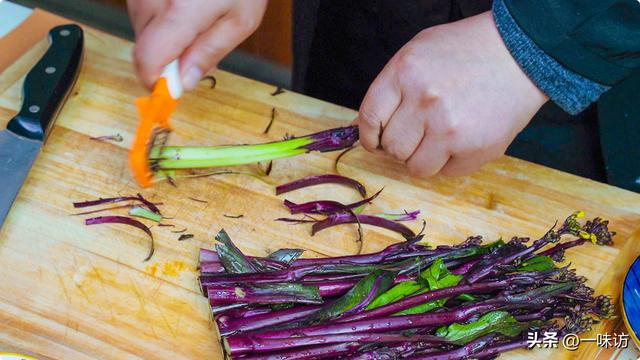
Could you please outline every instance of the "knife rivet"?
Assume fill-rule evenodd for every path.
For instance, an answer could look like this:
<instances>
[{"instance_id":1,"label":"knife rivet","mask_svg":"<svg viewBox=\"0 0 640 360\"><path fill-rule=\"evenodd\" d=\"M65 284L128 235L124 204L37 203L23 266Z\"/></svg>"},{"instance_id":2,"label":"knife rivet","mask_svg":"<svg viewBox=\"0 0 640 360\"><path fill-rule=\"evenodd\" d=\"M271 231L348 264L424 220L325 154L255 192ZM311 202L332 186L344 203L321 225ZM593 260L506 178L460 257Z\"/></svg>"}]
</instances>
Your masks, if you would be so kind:
<instances>
[{"instance_id":1,"label":"knife rivet","mask_svg":"<svg viewBox=\"0 0 640 360\"><path fill-rule=\"evenodd\" d=\"M56 69L55 67L50 66L46 68L45 67L45 71L47 74L51 74L55 73Z\"/></svg>"},{"instance_id":2,"label":"knife rivet","mask_svg":"<svg viewBox=\"0 0 640 360\"><path fill-rule=\"evenodd\" d=\"M61 30L59 34L62 36L67 36L71 33L69 32L71 31L65 29Z\"/></svg>"},{"instance_id":3,"label":"knife rivet","mask_svg":"<svg viewBox=\"0 0 640 360\"><path fill-rule=\"evenodd\" d=\"M31 113L35 113L39 112L40 108L39 106L35 105L31 105L28 109Z\"/></svg>"}]
</instances>

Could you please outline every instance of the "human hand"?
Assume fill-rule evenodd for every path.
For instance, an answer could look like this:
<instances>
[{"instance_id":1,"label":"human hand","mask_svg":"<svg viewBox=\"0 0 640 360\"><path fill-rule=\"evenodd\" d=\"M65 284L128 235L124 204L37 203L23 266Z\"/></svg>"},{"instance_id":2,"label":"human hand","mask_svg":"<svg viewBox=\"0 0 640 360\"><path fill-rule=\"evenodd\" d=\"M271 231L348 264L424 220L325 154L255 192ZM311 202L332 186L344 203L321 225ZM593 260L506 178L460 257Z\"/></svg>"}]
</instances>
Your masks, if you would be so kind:
<instances>
[{"instance_id":1,"label":"human hand","mask_svg":"<svg viewBox=\"0 0 640 360\"><path fill-rule=\"evenodd\" d=\"M268 0L128 0L127 4L131 20L136 36L136 43L134 51L134 62L139 77L145 86L151 87L160 75L164 66L175 59L180 58L180 70L183 86L187 89L193 88L205 73L216 67L219 61L253 32L260 24Z\"/></svg>"},{"instance_id":2,"label":"human hand","mask_svg":"<svg viewBox=\"0 0 640 360\"><path fill-rule=\"evenodd\" d=\"M548 99L531 81L515 61L501 39L490 12L459 21L430 28L421 32L398 51L372 83L362 103L355 124L359 125L361 143L369 152L379 148L405 163L413 176L427 177L440 173L444 175L465 175L477 170L485 163L501 156L515 137Z\"/></svg>"}]
</instances>

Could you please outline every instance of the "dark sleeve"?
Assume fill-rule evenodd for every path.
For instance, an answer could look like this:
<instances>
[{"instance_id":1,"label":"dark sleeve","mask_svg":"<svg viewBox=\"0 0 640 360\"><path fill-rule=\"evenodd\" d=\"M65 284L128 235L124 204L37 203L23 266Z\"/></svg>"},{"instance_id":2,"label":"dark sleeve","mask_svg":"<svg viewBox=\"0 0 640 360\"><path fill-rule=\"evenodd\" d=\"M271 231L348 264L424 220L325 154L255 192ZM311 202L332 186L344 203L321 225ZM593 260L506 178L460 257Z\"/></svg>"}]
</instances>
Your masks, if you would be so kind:
<instances>
[{"instance_id":1,"label":"dark sleeve","mask_svg":"<svg viewBox=\"0 0 640 360\"><path fill-rule=\"evenodd\" d=\"M590 80L606 86L612 86L622 81L640 68L640 0L503 0L518 25L541 50L569 70Z\"/></svg>"}]
</instances>

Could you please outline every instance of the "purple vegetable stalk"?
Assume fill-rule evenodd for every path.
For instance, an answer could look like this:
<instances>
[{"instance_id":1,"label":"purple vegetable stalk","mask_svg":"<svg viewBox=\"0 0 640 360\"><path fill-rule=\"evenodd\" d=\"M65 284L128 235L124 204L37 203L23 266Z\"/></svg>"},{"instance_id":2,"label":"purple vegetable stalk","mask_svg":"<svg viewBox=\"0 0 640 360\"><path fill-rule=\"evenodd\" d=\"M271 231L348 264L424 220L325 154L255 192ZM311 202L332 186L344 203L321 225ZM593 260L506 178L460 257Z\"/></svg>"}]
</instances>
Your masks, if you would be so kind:
<instances>
[{"instance_id":1,"label":"purple vegetable stalk","mask_svg":"<svg viewBox=\"0 0 640 360\"><path fill-rule=\"evenodd\" d=\"M224 274L220 273L203 275L200 276L201 287L209 286L240 283L262 284L269 283L281 283L297 281L306 276L314 274L351 274L360 273L367 274L377 269L380 266L363 264L350 265L346 264L324 264L320 265L312 265L297 267L294 266L284 270L262 273L228 274Z\"/></svg>"},{"instance_id":2,"label":"purple vegetable stalk","mask_svg":"<svg viewBox=\"0 0 640 360\"><path fill-rule=\"evenodd\" d=\"M429 250L429 246L418 244L422 239L422 235L414 239L397 243L390 245L383 250L378 252L367 254L344 256L328 258L307 258L297 259L294 263L295 266L331 264L376 264L387 261L387 258L397 254L404 253L411 254L418 251L425 252L429 251L430 255L437 252L434 250Z\"/></svg>"},{"instance_id":3,"label":"purple vegetable stalk","mask_svg":"<svg viewBox=\"0 0 640 360\"><path fill-rule=\"evenodd\" d=\"M499 251L490 258L478 263L465 277L465 281L469 283L473 283L482 279L490 275L500 267L511 264L517 259L527 258L536 251L550 243L557 243L563 235L570 234L583 238L587 238L600 245L610 245L612 242L611 237L615 234L608 231L607 222L595 217L594 221L589 221L583 226L576 220L585 214L581 212L576 212L567 218L557 231L553 227L541 238L535 241L532 245L514 253L506 256Z\"/></svg>"},{"instance_id":4,"label":"purple vegetable stalk","mask_svg":"<svg viewBox=\"0 0 640 360\"><path fill-rule=\"evenodd\" d=\"M447 311L410 315L379 317L346 322L336 322L291 329L276 330L264 332L254 335L261 338L286 338L303 334L309 336L376 331L391 331L449 324L464 321L475 315L517 304L522 307L531 306L538 306L542 302L560 293L573 288L575 284L571 282L543 286L520 293L503 295L486 301L462 306Z\"/></svg>"},{"instance_id":5,"label":"purple vegetable stalk","mask_svg":"<svg viewBox=\"0 0 640 360\"><path fill-rule=\"evenodd\" d=\"M306 296L300 293L292 294L271 292L262 290L258 288L235 286L218 286L214 287L208 286L207 291L209 301L212 306L240 302L252 304L274 304L289 303L312 304L321 304L322 300L320 297Z\"/></svg>"},{"instance_id":6,"label":"purple vegetable stalk","mask_svg":"<svg viewBox=\"0 0 640 360\"><path fill-rule=\"evenodd\" d=\"M282 339L301 335L310 336L319 336L335 334L345 334L367 332L394 331L430 326L442 325L464 321L475 315L499 308L496 304L475 304L457 308L453 310L441 312L434 312L423 314L388 317L384 317L344 323L330 323L290 329L277 330L261 332L254 335L256 337L266 339Z\"/></svg>"},{"instance_id":7,"label":"purple vegetable stalk","mask_svg":"<svg viewBox=\"0 0 640 360\"><path fill-rule=\"evenodd\" d=\"M275 339L263 338L250 335L240 335L228 337L224 339L225 350L232 356L236 356L254 352L262 352L279 351L292 348L317 345L321 345L356 342L361 344L412 341L415 342L428 342L434 344L442 344L447 342L441 337L430 335L413 335L377 333L372 334L364 333L359 334L336 334L321 336L301 336Z\"/></svg>"},{"instance_id":8,"label":"purple vegetable stalk","mask_svg":"<svg viewBox=\"0 0 640 360\"><path fill-rule=\"evenodd\" d=\"M550 277L563 271L563 269L550 270L532 273L518 273L509 275L503 279L472 284L459 284L455 286L437 289L415 295L409 296L395 302L380 307L337 319L337 322L347 322L378 318L391 315L402 311L434 300L453 297L467 293L472 294L492 292L496 290L510 288L516 286L521 286L532 285L541 280Z\"/></svg>"},{"instance_id":9,"label":"purple vegetable stalk","mask_svg":"<svg viewBox=\"0 0 640 360\"><path fill-rule=\"evenodd\" d=\"M335 344L306 347L289 351L259 355L255 355L251 354L242 358L242 360L309 360L332 359L355 352L362 345L356 342L350 342L348 343L339 343Z\"/></svg>"},{"instance_id":10,"label":"purple vegetable stalk","mask_svg":"<svg viewBox=\"0 0 640 360\"><path fill-rule=\"evenodd\" d=\"M225 326L220 328L221 336L228 336L232 334L248 332L300 319L308 316L319 310L321 306L301 306L269 312L248 317L240 317L240 316L226 322Z\"/></svg>"},{"instance_id":11,"label":"purple vegetable stalk","mask_svg":"<svg viewBox=\"0 0 640 360\"><path fill-rule=\"evenodd\" d=\"M410 359L415 360L439 360L462 359L468 358L474 355L480 351L487 348L495 341L497 334L492 333L480 337L454 350L452 350L415 356Z\"/></svg>"}]
</instances>

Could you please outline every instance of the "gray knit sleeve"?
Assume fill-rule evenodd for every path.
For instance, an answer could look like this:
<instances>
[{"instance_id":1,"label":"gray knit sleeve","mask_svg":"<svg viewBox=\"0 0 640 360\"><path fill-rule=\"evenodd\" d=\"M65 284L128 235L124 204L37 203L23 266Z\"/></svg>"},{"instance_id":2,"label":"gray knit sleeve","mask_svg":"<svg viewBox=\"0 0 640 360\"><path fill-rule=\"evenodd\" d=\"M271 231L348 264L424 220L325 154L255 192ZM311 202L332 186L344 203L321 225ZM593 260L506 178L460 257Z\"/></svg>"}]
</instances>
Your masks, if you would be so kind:
<instances>
[{"instance_id":1,"label":"gray knit sleeve","mask_svg":"<svg viewBox=\"0 0 640 360\"><path fill-rule=\"evenodd\" d=\"M534 42L518 25L510 13L503 0L494 0L492 9L494 20L505 44L522 69L537 86L542 91L555 103L567 112L574 115L578 113L597 100L603 93L607 91L610 87L597 83L569 70L541 50Z\"/></svg>"}]
</instances>

